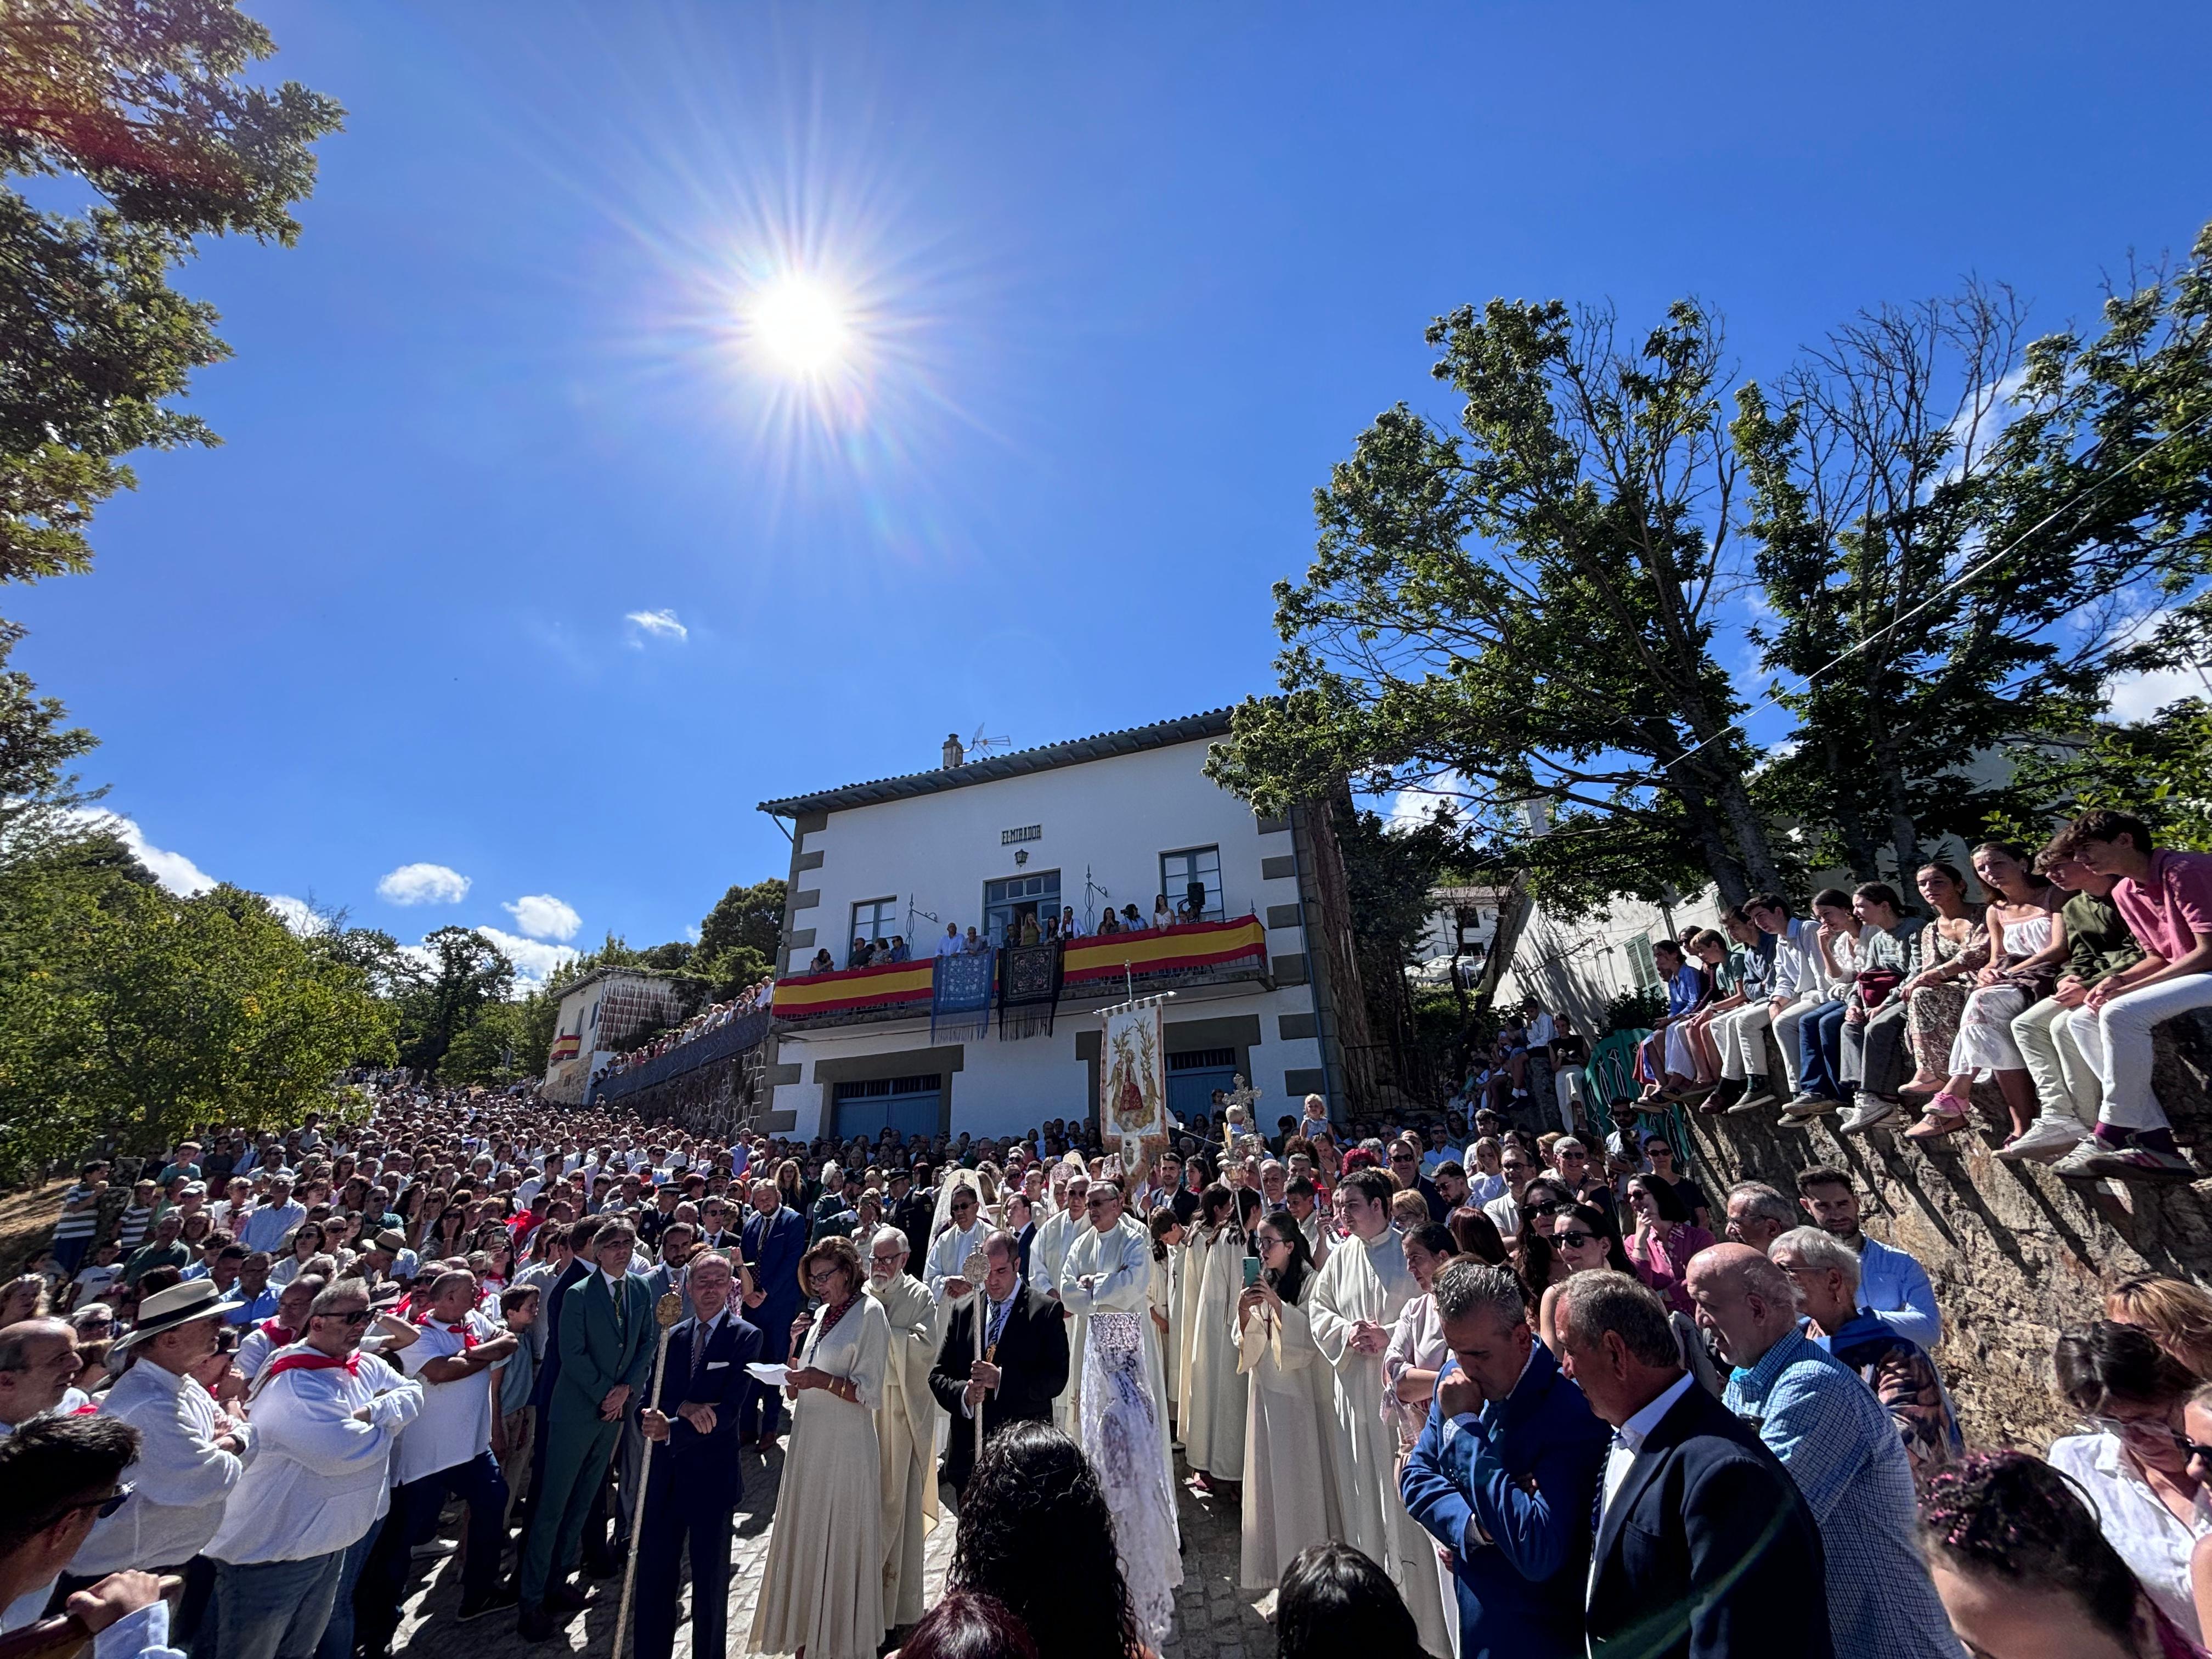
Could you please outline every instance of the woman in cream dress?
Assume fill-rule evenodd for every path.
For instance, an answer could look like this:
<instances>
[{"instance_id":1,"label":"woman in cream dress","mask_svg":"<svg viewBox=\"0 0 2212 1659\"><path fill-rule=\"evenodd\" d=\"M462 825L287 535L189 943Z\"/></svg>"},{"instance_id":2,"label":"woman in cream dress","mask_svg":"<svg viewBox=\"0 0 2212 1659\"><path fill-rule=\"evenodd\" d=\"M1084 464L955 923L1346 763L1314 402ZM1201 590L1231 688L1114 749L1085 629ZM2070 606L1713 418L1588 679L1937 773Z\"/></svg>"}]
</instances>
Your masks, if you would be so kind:
<instances>
[{"instance_id":1,"label":"woman in cream dress","mask_svg":"<svg viewBox=\"0 0 2212 1659\"><path fill-rule=\"evenodd\" d=\"M1248 1237L1240 1224L1239 1200L1248 1195L1216 1185L1205 1192L1190 1266L1200 1273L1200 1290L1193 1312L1192 1366L1183 1434L1186 1460L1206 1491L1231 1494L1243 1478L1248 1391L1247 1377L1239 1370L1235 1309L1241 1291Z\"/></svg>"},{"instance_id":2,"label":"woman in cream dress","mask_svg":"<svg viewBox=\"0 0 2212 1659\"><path fill-rule=\"evenodd\" d=\"M1249 1378L1249 1417L1245 1440L1240 1585L1255 1589L1273 1587L1299 1551L1337 1536L1340 1528L1330 1458L1322 1439L1322 1407L1318 1388L1328 1384L1328 1369L1321 1364L1303 1304L1314 1288L1314 1268L1303 1231L1289 1211L1270 1212L1254 1231L1262 1269L1260 1282L1239 1296L1240 1368Z\"/></svg>"},{"instance_id":3,"label":"woman in cream dress","mask_svg":"<svg viewBox=\"0 0 2212 1659\"><path fill-rule=\"evenodd\" d=\"M852 1241L832 1236L810 1248L799 1263L800 1284L823 1304L803 1334L794 1332L794 1363L786 1384L793 1421L748 1652L804 1655L805 1659L874 1659L888 1628L884 1607L879 1452L873 1413L881 1402L889 1361L890 1328L881 1305L861 1292L867 1275Z\"/></svg>"}]
</instances>

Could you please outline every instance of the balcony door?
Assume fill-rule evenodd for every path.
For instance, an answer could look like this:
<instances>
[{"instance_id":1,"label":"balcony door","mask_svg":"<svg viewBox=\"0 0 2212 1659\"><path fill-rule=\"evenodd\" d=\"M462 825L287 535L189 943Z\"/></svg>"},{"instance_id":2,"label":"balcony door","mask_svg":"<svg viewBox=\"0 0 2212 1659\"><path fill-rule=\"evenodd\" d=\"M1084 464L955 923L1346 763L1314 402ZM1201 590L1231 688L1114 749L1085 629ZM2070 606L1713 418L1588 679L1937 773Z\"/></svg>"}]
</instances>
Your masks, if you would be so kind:
<instances>
[{"instance_id":1,"label":"balcony door","mask_svg":"<svg viewBox=\"0 0 2212 1659\"><path fill-rule=\"evenodd\" d=\"M875 1138L888 1127L907 1135L934 1136L939 1130L941 1075L929 1074L899 1078L838 1083L833 1085L832 1134L843 1141L859 1133Z\"/></svg>"},{"instance_id":2,"label":"balcony door","mask_svg":"<svg viewBox=\"0 0 2212 1659\"><path fill-rule=\"evenodd\" d=\"M1229 1091L1235 1087L1237 1051L1233 1047L1167 1054L1168 1107L1171 1115L1186 1122L1212 1112L1212 1093L1216 1090Z\"/></svg>"},{"instance_id":3,"label":"balcony door","mask_svg":"<svg viewBox=\"0 0 2212 1659\"><path fill-rule=\"evenodd\" d=\"M1021 921L1026 916L1036 918L1041 933L1046 918L1060 915L1060 872L1054 871L986 883L984 891L984 933L994 946L1019 943Z\"/></svg>"}]
</instances>

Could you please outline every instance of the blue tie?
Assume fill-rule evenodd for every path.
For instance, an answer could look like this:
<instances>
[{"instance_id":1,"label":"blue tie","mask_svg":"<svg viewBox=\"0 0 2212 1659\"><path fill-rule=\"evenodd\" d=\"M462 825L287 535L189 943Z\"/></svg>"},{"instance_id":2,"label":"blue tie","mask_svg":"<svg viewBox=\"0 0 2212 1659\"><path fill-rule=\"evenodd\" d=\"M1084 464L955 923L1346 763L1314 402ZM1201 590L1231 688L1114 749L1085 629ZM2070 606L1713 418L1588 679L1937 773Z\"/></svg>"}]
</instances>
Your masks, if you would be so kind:
<instances>
[{"instance_id":1,"label":"blue tie","mask_svg":"<svg viewBox=\"0 0 2212 1659\"><path fill-rule=\"evenodd\" d=\"M988 1349L994 1349L1002 1333L1005 1322L1011 1310L1013 1297L1011 1293L1006 1299L993 1309L988 1329L986 1346Z\"/></svg>"}]
</instances>

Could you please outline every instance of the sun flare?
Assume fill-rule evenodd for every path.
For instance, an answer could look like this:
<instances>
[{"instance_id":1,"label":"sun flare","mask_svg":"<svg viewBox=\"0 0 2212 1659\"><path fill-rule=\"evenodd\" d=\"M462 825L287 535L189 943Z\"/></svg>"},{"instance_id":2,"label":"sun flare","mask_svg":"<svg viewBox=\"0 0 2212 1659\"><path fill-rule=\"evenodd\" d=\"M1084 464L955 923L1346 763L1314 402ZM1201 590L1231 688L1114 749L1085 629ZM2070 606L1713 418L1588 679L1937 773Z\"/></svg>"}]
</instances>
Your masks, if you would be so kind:
<instances>
[{"instance_id":1,"label":"sun flare","mask_svg":"<svg viewBox=\"0 0 2212 1659\"><path fill-rule=\"evenodd\" d=\"M848 310L837 295L817 280L799 274L783 276L757 292L747 307L749 331L761 353L783 373L801 377L818 376L841 366L851 353L854 334Z\"/></svg>"}]
</instances>

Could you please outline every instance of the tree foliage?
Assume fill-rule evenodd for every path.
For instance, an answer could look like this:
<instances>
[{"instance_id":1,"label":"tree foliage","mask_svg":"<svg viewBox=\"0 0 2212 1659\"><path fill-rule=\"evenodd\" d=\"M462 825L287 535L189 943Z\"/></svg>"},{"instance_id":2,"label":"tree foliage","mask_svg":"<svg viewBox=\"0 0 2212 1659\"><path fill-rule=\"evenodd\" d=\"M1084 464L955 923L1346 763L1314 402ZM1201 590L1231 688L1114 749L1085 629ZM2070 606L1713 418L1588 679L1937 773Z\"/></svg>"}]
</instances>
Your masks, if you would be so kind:
<instances>
[{"instance_id":1,"label":"tree foliage","mask_svg":"<svg viewBox=\"0 0 2212 1659\"><path fill-rule=\"evenodd\" d=\"M475 1021L487 1006L507 997L514 979L514 964L483 934L465 927L447 926L425 937L415 969L395 999L398 1024L398 1052L401 1065L435 1074L457 1036Z\"/></svg>"},{"instance_id":2,"label":"tree foliage","mask_svg":"<svg viewBox=\"0 0 2212 1659\"><path fill-rule=\"evenodd\" d=\"M87 568L91 556L85 527L100 503L135 481L123 458L136 449L214 441L205 424L172 407L193 371L224 357L212 307L182 297L167 284L171 270L191 258L196 236L235 233L289 245L301 228L289 210L313 187L313 142L338 127L343 112L334 101L289 81L273 88L252 82L247 71L276 50L268 32L228 0L11 0L0 9L0 176L75 177L100 198L82 217L40 210L19 190L0 187L0 580L24 580Z\"/></svg>"},{"instance_id":3,"label":"tree foliage","mask_svg":"<svg viewBox=\"0 0 2212 1659\"><path fill-rule=\"evenodd\" d=\"M774 972L781 937L788 884L782 878L772 878L752 884L732 885L702 921L691 967L715 982L717 994L727 996Z\"/></svg>"},{"instance_id":4,"label":"tree foliage","mask_svg":"<svg viewBox=\"0 0 2212 1659\"><path fill-rule=\"evenodd\" d=\"M0 867L0 1164L15 1174L100 1142L126 1152L152 1152L198 1121L219 1121L257 1127L295 1121L304 1109L329 1101L337 1073L353 1063L390 1060L392 1018L360 969L314 939L296 936L259 896L226 886L187 897L163 890L112 834L94 832L47 844Z\"/></svg>"},{"instance_id":5,"label":"tree foliage","mask_svg":"<svg viewBox=\"0 0 2212 1659\"><path fill-rule=\"evenodd\" d=\"M1745 778L1752 754L1732 723L1744 706L1712 651L1725 584L1734 471L1721 416L1722 347L1718 328L1698 305L1684 300L1637 343L1622 344L1610 313L1501 300L1436 319L1425 337L1438 354L1431 372L1462 398L1456 431L1401 404L1377 418L1316 496L1318 550L1304 582L1276 585L1281 698L1246 702L1210 764L1211 775L1267 809L1321 795L1346 775L1365 793L1431 789L1460 804L1472 829L1517 836L1528 800L1540 796L1580 812L1585 833L1665 822L1685 835L1698 861L1733 896L1775 878L1775 860Z\"/></svg>"}]
</instances>

